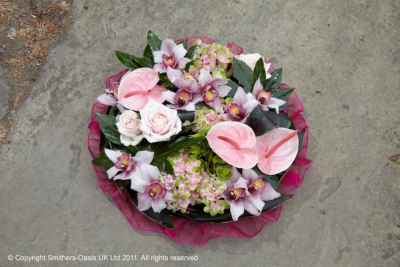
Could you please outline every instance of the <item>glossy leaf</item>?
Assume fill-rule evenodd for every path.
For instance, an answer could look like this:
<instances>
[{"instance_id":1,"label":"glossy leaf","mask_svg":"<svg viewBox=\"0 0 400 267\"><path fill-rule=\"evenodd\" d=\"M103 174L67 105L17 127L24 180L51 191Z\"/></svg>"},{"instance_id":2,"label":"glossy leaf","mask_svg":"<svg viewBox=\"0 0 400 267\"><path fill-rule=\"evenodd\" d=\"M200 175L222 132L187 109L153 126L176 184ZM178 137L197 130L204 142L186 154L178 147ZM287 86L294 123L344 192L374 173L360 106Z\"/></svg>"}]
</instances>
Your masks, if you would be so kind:
<instances>
[{"instance_id":1,"label":"glossy leaf","mask_svg":"<svg viewBox=\"0 0 400 267\"><path fill-rule=\"evenodd\" d=\"M282 69L278 69L271 73L271 77L267 80L265 85L264 88L265 91L273 91L277 90L281 83L282 75Z\"/></svg>"},{"instance_id":2,"label":"glossy leaf","mask_svg":"<svg viewBox=\"0 0 400 267\"><path fill-rule=\"evenodd\" d=\"M256 165L255 167L251 169L257 173L257 174L263 178L263 180L271 185L275 191L278 191L279 189L279 178L276 176L269 175L262 173Z\"/></svg>"},{"instance_id":3,"label":"glossy leaf","mask_svg":"<svg viewBox=\"0 0 400 267\"><path fill-rule=\"evenodd\" d=\"M167 228L175 230L175 227L172 219L170 215L166 209L163 210L159 213L154 212L152 208L149 209L145 211L141 211L143 214L153 221ZM126 186L126 189L129 195L131 200L136 207L138 206L137 192L131 189L130 184Z\"/></svg>"},{"instance_id":4,"label":"glossy leaf","mask_svg":"<svg viewBox=\"0 0 400 267\"><path fill-rule=\"evenodd\" d=\"M119 61L127 67L132 70L134 70L141 67L141 65L136 61L134 56L118 51L115 51L116 55Z\"/></svg>"},{"instance_id":5,"label":"glossy leaf","mask_svg":"<svg viewBox=\"0 0 400 267\"><path fill-rule=\"evenodd\" d=\"M188 41L188 39L185 39L183 40L179 43L178 42L178 46L180 44L183 44L183 46L186 50L187 49Z\"/></svg>"},{"instance_id":6,"label":"glossy leaf","mask_svg":"<svg viewBox=\"0 0 400 267\"><path fill-rule=\"evenodd\" d=\"M290 107L291 105L287 103L279 107L279 111L282 111Z\"/></svg>"},{"instance_id":7,"label":"glossy leaf","mask_svg":"<svg viewBox=\"0 0 400 267\"><path fill-rule=\"evenodd\" d=\"M152 51L160 51L162 42L153 32L149 31L147 37L148 44L150 47Z\"/></svg>"},{"instance_id":8,"label":"glossy leaf","mask_svg":"<svg viewBox=\"0 0 400 267\"><path fill-rule=\"evenodd\" d=\"M101 154L92 160L92 164L93 164L105 170L109 170L110 168L114 166L114 163L109 159L105 153L103 153Z\"/></svg>"},{"instance_id":9,"label":"glossy leaf","mask_svg":"<svg viewBox=\"0 0 400 267\"><path fill-rule=\"evenodd\" d=\"M235 82L231 80L228 80L228 83L226 85L232 88L226 97L231 97L233 98L236 93L237 89L239 85Z\"/></svg>"},{"instance_id":10,"label":"glossy leaf","mask_svg":"<svg viewBox=\"0 0 400 267\"><path fill-rule=\"evenodd\" d=\"M286 101L295 88L284 88L272 92L272 96L279 99L284 100Z\"/></svg>"},{"instance_id":11,"label":"glossy leaf","mask_svg":"<svg viewBox=\"0 0 400 267\"><path fill-rule=\"evenodd\" d=\"M116 123L116 118L113 116L111 116L95 112L95 114L100 125L102 131L107 139L111 142L118 145L121 145L120 138L120 134L117 128Z\"/></svg>"},{"instance_id":12,"label":"glossy leaf","mask_svg":"<svg viewBox=\"0 0 400 267\"><path fill-rule=\"evenodd\" d=\"M278 114L274 111L263 111L260 106L257 106L249 115L245 122L246 125L250 126L253 130L256 136L260 136L265 134L273 129L278 127L282 127L287 128L290 124L289 117L287 113L280 113Z\"/></svg>"},{"instance_id":13,"label":"glossy leaf","mask_svg":"<svg viewBox=\"0 0 400 267\"><path fill-rule=\"evenodd\" d=\"M254 85L255 83L259 78L262 85L265 85L266 79L266 73L264 65L264 61L262 57L260 57L260 58L256 63L253 74L253 81L251 89L251 92Z\"/></svg>"},{"instance_id":14,"label":"glossy leaf","mask_svg":"<svg viewBox=\"0 0 400 267\"><path fill-rule=\"evenodd\" d=\"M186 121L193 122L194 120L195 113L194 111L190 111L178 110L178 116L183 124Z\"/></svg>"},{"instance_id":15,"label":"glossy leaf","mask_svg":"<svg viewBox=\"0 0 400 267\"><path fill-rule=\"evenodd\" d=\"M126 189L127 185L130 185L131 181L130 179L124 180L116 179L118 180L114 180L115 183L117 187L120 192L122 197L125 199L126 195Z\"/></svg>"},{"instance_id":16,"label":"glossy leaf","mask_svg":"<svg viewBox=\"0 0 400 267\"><path fill-rule=\"evenodd\" d=\"M189 59L193 59L193 57L195 53L196 46L192 46L188 51L186 55L184 56Z\"/></svg>"},{"instance_id":17,"label":"glossy leaf","mask_svg":"<svg viewBox=\"0 0 400 267\"><path fill-rule=\"evenodd\" d=\"M242 84L243 88L246 93L250 92L252 84L252 78L253 72L249 66L244 62L235 58L233 58L233 70L235 78Z\"/></svg>"}]
</instances>

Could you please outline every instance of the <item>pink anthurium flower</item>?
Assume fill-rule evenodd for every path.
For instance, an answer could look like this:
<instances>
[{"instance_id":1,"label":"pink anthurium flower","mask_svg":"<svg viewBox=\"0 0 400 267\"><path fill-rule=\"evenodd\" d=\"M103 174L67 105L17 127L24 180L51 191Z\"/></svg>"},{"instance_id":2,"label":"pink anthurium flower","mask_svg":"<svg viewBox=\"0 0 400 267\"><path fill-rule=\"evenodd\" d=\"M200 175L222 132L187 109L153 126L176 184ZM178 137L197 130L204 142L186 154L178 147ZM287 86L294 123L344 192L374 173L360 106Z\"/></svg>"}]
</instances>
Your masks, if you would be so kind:
<instances>
[{"instance_id":1,"label":"pink anthurium flower","mask_svg":"<svg viewBox=\"0 0 400 267\"><path fill-rule=\"evenodd\" d=\"M169 91L163 92L162 97L167 101L173 105L166 105L175 109L180 109L190 111L195 111L195 104L202 101L202 96L196 93L198 90L198 86L197 82L193 79L187 79L185 80L178 78L174 80L177 85L178 89L176 93Z\"/></svg>"},{"instance_id":2,"label":"pink anthurium flower","mask_svg":"<svg viewBox=\"0 0 400 267\"><path fill-rule=\"evenodd\" d=\"M159 213L166 207L166 203L163 199L164 193L165 195L165 190L159 181L160 172L157 167L147 164L145 164L140 166L138 171L131 175L131 189L132 189L138 192L138 205L137 207L139 211L143 211L147 210L151 207L154 211Z\"/></svg>"},{"instance_id":3,"label":"pink anthurium flower","mask_svg":"<svg viewBox=\"0 0 400 267\"><path fill-rule=\"evenodd\" d=\"M277 128L264 135L257 138L257 146L259 158L258 161L258 168L264 173L270 175L274 175L284 171L289 168L295 159L298 151L299 140L297 135L297 131L284 128Z\"/></svg>"},{"instance_id":4,"label":"pink anthurium flower","mask_svg":"<svg viewBox=\"0 0 400 267\"><path fill-rule=\"evenodd\" d=\"M255 147L256 139L254 132L249 126L238 122L232 122L222 122L217 124L211 128L206 137L211 148L215 153L225 161L234 167L250 169L256 165L258 160L258 154Z\"/></svg>"},{"instance_id":5,"label":"pink anthurium flower","mask_svg":"<svg viewBox=\"0 0 400 267\"><path fill-rule=\"evenodd\" d=\"M227 114L223 116L225 120L231 120L236 121L243 122L254 108L258 105L258 101L253 98L248 96L244 91L242 87L239 86L233 98L232 102L228 104L225 108Z\"/></svg>"},{"instance_id":6,"label":"pink anthurium flower","mask_svg":"<svg viewBox=\"0 0 400 267\"><path fill-rule=\"evenodd\" d=\"M190 59L184 57L188 51L183 47L183 44L176 45L174 41L170 39L165 39L161 45L161 51L154 51L153 53L155 65L154 66L154 70L161 73L165 73L168 67L175 69L183 69L188 62L190 62Z\"/></svg>"},{"instance_id":7,"label":"pink anthurium flower","mask_svg":"<svg viewBox=\"0 0 400 267\"><path fill-rule=\"evenodd\" d=\"M127 180L131 174L137 172L139 166L143 164L150 164L153 159L154 152L142 151L137 152L135 156L133 157L129 154L122 152L105 149L106 156L114 163L114 166L110 168L107 172L108 177L111 178L123 180ZM119 172L123 172L118 175L116 174Z\"/></svg>"},{"instance_id":8,"label":"pink anthurium flower","mask_svg":"<svg viewBox=\"0 0 400 267\"><path fill-rule=\"evenodd\" d=\"M118 90L120 82L119 82L126 74L131 72L127 69L115 75L108 78L106 82L106 90L105 88L106 93L101 95L97 98L98 102L99 102L105 105L112 106L117 106L118 102Z\"/></svg>"},{"instance_id":9,"label":"pink anthurium flower","mask_svg":"<svg viewBox=\"0 0 400 267\"><path fill-rule=\"evenodd\" d=\"M164 92L168 90L161 86L157 85L159 78L157 72L149 68L140 68L131 72L123 77L119 86L118 93L118 102L127 108L133 110L138 111L144 108L148 102L152 99L156 102L160 103L164 102L164 98L162 96L163 91Z\"/></svg>"},{"instance_id":10,"label":"pink anthurium flower","mask_svg":"<svg viewBox=\"0 0 400 267\"><path fill-rule=\"evenodd\" d=\"M270 107L271 108L275 109L277 114L279 114L279 107L287 103L286 102L286 101L272 97L272 93L264 91L259 78L254 85L252 94L248 93L247 95L252 98L257 100L263 110L268 111Z\"/></svg>"},{"instance_id":11,"label":"pink anthurium flower","mask_svg":"<svg viewBox=\"0 0 400 267\"><path fill-rule=\"evenodd\" d=\"M227 183L227 188L223 194L224 199L230 204L230 210L233 220L236 221L238 220L239 216L243 214L245 210L254 215L260 215L261 210L257 207L250 192L249 192L247 184L250 182L245 178L238 172L236 168L232 167L232 175L231 179Z\"/></svg>"},{"instance_id":12,"label":"pink anthurium flower","mask_svg":"<svg viewBox=\"0 0 400 267\"><path fill-rule=\"evenodd\" d=\"M257 173L250 169L243 169L242 173L242 177L246 178L247 183L247 187L249 192L252 196L253 202L256 206L258 210L262 211L265 204L264 201L272 200L279 197L281 194L275 191L270 184L265 182L261 176L257 175Z\"/></svg>"},{"instance_id":13,"label":"pink anthurium flower","mask_svg":"<svg viewBox=\"0 0 400 267\"><path fill-rule=\"evenodd\" d=\"M199 81L201 87L200 91L203 99L206 103L208 105L213 108L216 112L221 113L221 102L220 97L224 97L228 94L231 89L230 87L225 85L229 81L226 79L211 76L210 73L203 69L200 70Z\"/></svg>"}]
</instances>

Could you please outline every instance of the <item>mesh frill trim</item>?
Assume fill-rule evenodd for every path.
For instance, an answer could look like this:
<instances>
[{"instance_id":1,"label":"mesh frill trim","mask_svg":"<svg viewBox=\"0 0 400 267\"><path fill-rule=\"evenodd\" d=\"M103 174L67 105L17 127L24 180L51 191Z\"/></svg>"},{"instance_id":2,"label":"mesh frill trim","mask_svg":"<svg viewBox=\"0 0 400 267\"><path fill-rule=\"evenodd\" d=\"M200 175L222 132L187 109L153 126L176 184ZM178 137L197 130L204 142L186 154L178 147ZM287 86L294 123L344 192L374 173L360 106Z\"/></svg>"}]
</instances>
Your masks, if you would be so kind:
<instances>
[{"instance_id":1,"label":"mesh frill trim","mask_svg":"<svg viewBox=\"0 0 400 267\"><path fill-rule=\"evenodd\" d=\"M257 235L261 231L265 224L278 221L282 208L282 204L271 210L263 213L259 216L239 218L237 222L219 223L202 223L190 221L181 218L173 217L173 219L176 230L168 229L152 221L137 209L128 196L124 199L121 195L113 180L108 178L106 171L97 166L93 165L100 188L105 192L110 194L121 211L132 226L141 231L148 231L164 233L172 239L178 242L187 243L198 245L205 245L210 239L222 236L241 237L251 238ZM297 129L305 131L304 141L300 152L293 165L283 178L280 184L279 192L284 193L290 193L296 188L300 187L304 180L304 177L311 164L311 160L307 158L307 154L309 130L305 119L301 114L303 111L303 106L300 100L293 92L287 101L291 106L288 111ZM100 135L100 126L93 112L105 113L109 107L98 102L92 106L91 121L89 125L88 148L93 159L102 153L99 151ZM205 36L197 36L195 37L187 37L174 41L177 43L187 38L189 48L195 40L200 39L204 42L209 43L215 42L214 40ZM234 54L242 54L242 48L234 44L227 44ZM280 88L288 88L287 84L281 84ZM268 72L275 70L272 66ZM111 77L107 81L108 84Z\"/></svg>"}]
</instances>

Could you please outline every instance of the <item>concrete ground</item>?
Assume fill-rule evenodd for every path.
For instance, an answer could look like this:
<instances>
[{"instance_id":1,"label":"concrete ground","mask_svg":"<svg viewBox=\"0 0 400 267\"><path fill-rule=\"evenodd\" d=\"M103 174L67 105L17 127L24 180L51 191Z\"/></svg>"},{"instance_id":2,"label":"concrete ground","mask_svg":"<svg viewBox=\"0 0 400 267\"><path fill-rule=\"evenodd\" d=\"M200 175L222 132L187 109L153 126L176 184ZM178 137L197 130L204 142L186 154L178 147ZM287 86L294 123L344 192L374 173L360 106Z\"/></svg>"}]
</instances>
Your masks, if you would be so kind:
<instances>
[{"instance_id":1,"label":"concrete ground","mask_svg":"<svg viewBox=\"0 0 400 267\"><path fill-rule=\"evenodd\" d=\"M0 266L27 266L33 264L7 259L8 255L125 255L198 255L198 262L161 262L147 261L125 262L58 262L40 261L37 266L238 266L400 266L400 214L400 165L389 161L389 157L400 152L400 31L400 2L396 0L350 0L324 1L320 0L224 1L168 1L89 0L75 2L72 9L75 20L65 38L51 53L39 79L35 82L30 96L19 111L7 143L0 148L0 241ZM309 157L314 160L302 187L296 190L294 199L285 204L279 222L267 225L254 239L224 237L212 240L205 247L176 243L162 234L143 232L133 229L116 206L111 203L98 187L86 142L91 105L103 91L106 78L124 68L115 57L114 49L140 56L146 42L146 33L150 29L163 39L202 34L210 36L222 43L233 42L241 45L247 53L257 52L271 60L275 67L284 69L284 82L294 87L304 104L306 117L310 127Z\"/></svg>"}]
</instances>

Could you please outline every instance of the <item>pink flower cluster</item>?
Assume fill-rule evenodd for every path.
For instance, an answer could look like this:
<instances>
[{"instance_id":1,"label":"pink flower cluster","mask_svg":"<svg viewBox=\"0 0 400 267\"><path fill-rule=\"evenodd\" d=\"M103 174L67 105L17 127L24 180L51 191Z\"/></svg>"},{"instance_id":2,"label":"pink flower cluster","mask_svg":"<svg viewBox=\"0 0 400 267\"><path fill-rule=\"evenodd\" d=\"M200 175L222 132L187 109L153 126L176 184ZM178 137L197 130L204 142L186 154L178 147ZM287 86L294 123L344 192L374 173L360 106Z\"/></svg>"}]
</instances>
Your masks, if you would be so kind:
<instances>
[{"instance_id":1,"label":"pink flower cluster","mask_svg":"<svg viewBox=\"0 0 400 267\"><path fill-rule=\"evenodd\" d=\"M213 126L223 121L223 116L215 112L215 110L206 108L207 107L204 107L200 110L196 110L194 120L195 124L192 129L192 131L196 132L199 130L204 130L206 134L206 132ZM192 124L188 121L187 120L183 125L184 126Z\"/></svg>"},{"instance_id":2,"label":"pink flower cluster","mask_svg":"<svg viewBox=\"0 0 400 267\"><path fill-rule=\"evenodd\" d=\"M213 216L219 213L223 213L229 206L225 200L222 200L223 196L222 194L226 188L226 182L220 180L214 175L208 175L203 169L201 165L201 161L189 152L185 150L181 150L176 156L170 158L171 165L173 166L175 176L163 173L160 177L161 184L166 190L164 200L166 201L167 209L175 211L179 210L184 214L187 210L188 206L203 203L205 206L204 211L211 214Z\"/></svg>"}]
</instances>

